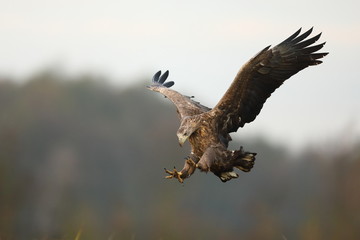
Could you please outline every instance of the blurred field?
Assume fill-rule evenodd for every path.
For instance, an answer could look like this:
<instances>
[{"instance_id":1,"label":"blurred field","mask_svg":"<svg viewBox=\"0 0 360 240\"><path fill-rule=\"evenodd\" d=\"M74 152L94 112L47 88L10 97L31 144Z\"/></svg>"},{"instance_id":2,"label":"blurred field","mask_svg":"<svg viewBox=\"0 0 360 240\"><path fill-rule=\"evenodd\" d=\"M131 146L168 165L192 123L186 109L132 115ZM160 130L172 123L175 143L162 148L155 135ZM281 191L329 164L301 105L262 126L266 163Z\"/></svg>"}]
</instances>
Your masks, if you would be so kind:
<instances>
[{"instance_id":1,"label":"blurred field","mask_svg":"<svg viewBox=\"0 0 360 240\"><path fill-rule=\"evenodd\" d=\"M240 174L240 178L224 184L212 174L196 173L182 185L175 181L164 180L163 168L182 167L188 148L179 149L175 133L178 123L174 107L145 89L146 83L125 89L108 84L106 80L90 76L70 77L51 71L43 71L20 84L8 79L0 79L0 239L185 239L360 239L360 143L345 143L332 139L339 145L321 143L297 154L289 152L286 147L268 142L260 136L234 143L235 148L241 144L248 150L259 153L252 173Z\"/></svg>"}]
</instances>

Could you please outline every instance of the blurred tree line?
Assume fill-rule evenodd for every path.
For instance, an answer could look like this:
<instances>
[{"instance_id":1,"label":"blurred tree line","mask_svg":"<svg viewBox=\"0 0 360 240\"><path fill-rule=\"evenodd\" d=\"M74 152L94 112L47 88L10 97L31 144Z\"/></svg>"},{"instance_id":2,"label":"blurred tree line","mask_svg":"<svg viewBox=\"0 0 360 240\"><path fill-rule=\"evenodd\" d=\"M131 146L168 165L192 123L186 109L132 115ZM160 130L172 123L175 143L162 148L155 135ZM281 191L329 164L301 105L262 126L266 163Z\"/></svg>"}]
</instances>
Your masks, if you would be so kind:
<instances>
[{"instance_id":1,"label":"blurred tree line","mask_svg":"<svg viewBox=\"0 0 360 240\"><path fill-rule=\"evenodd\" d=\"M288 152L285 146L274 145L259 137L240 142L248 150L258 152L255 168L249 173L240 173L240 178L224 184L212 174L196 173L182 185L177 182L163 179L165 175L163 168L181 167L189 148L179 148L175 133L179 125L173 105L145 89L146 82L126 89L113 86L100 77L89 76L69 77L54 71L45 71L31 77L21 84L4 78L0 80L0 239L73 239L81 231L81 239L360 239L360 145L329 149L313 147L295 155ZM234 148L241 144L235 141Z\"/></svg>"}]
</instances>

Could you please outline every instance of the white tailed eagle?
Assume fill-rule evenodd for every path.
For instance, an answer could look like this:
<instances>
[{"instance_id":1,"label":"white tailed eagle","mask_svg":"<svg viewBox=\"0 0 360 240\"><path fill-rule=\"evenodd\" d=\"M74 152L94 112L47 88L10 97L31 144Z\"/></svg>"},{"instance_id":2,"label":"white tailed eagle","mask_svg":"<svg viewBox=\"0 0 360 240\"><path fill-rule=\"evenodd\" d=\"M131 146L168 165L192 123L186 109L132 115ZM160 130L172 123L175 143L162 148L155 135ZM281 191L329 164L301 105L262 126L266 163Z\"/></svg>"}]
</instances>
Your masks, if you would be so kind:
<instances>
[{"instance_id":1,"label":"white tailed eagle","mask_svg":"<svg viewBox=\"0 0 360 240\"><path fill-rule=\"evenodd\" d=\"M166 178L175 178L182 183L184 179L190 177L197 168L205 172L211 171L224 182L239 177L234 171L235 167L247 173L253 167L256 153L247 152L242 149L236 150L228 150L228 144L231 140L230 133L235 132L246 124L252 122L260 112L267 98L287 79L306 67L322 63L321 59L329 53L316 53L323 47L325 42L317 45L313 45L320 37L322 33L307 39L312 32L312 28L299 36L302 28L282 42L272 48L266 47L242 66L232 83L224 95L214 108L209 108L170 88L175 82L165 82L170 72L166 71L162 76L160 71L153 76L152 85L147 87L153 91L159 92L175 104L180 120L180 126L176 134L181 146L187 139L191 145L191 154L186 158L183 170L177 171L174 167L173 171L165 169L167 174Z\"/></svg>"}]
</instances>

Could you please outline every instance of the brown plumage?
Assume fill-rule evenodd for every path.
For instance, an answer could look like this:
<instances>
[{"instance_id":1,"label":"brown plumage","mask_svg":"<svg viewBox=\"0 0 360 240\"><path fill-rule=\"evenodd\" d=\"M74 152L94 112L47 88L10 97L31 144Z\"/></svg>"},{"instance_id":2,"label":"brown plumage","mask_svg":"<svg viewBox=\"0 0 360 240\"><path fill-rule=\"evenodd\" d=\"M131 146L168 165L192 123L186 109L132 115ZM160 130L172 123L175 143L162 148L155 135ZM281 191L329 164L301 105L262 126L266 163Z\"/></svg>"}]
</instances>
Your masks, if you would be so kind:
<instances>
[{"instance_id":1,"label":"brown plumage","mask_svg":"<svg viewBox=\"0 0 360 240\"><path fill-rule=\"evenodd\" d=\"M313 37L306 39L312 33L312 28L299 36L301 29L279 44L272 48L269 46L265 48L243 65L225 94L213 109L204 106L188 97L170 89L174 82L165 82L168 76L168 70L162 76L160 71L154 75L152 85L147 88L159 92L169 99L176 105L180 120L180 126L177 132L180 145L189 140L191 147L191 154L185 161L184 168L179 172L175 169L171 171L164 169L169 174L166 178L176 178L181 182L192 175L196 168L206 172L211 171L224 182L239 177L234 171L234 167L246 172L250 171L254 164L256 153L244 152L242 148L234 151L227 150L228 144L231 139L229 133L235 132L246 124L252 122L260 112L267 98L287 79L306 67L323 63L319 60L329 53L315 53L326 44L311 45L320 39L321 33Z\"/></svg>"}]
</instances>

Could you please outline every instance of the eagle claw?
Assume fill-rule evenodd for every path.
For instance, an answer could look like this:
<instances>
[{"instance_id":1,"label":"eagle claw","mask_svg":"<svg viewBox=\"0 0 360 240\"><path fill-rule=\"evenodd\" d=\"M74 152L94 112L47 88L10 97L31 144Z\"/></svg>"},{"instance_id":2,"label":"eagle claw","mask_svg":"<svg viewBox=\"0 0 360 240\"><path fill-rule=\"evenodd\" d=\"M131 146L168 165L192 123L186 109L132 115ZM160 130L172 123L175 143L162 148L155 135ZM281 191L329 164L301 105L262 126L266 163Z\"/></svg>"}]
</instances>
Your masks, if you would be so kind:
<instances>
[{"instance_id":1,"label":"eagle claw","mask_svg":"<svg viewBox=\"0 0 360 240\"><path fill-rule=\"evenodd\" d=\"M165 172L169 174L169 175L164 177L167 179L170 179L175 178L181 183L185 182L184 181L182 177L180 177L184 174L182 172L178 172L174 166L174 170L173 171L167 170L165 167Z\"/></svg>"}]
</instances>

